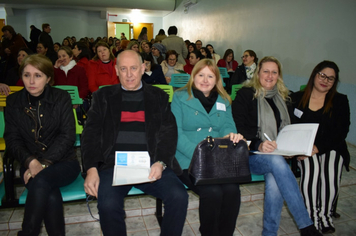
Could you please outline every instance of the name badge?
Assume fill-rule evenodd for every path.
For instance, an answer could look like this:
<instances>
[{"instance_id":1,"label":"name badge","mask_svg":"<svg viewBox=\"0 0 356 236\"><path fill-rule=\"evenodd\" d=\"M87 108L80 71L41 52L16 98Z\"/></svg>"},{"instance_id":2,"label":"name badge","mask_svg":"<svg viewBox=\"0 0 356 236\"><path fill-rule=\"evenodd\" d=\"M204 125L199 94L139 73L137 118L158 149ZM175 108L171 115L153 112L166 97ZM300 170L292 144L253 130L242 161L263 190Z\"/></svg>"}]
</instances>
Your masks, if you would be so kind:
<instances>
[{"instance_id":1,"label":"name badge","mask_svg":"<svg viewBox=\"0 0 356 236\"><path fill-rule=\"evenodd\" d=\"M303 114L304 113L300 110L296 108L294 110L294 115L299 118L301 118L301 117Z\"/></svg>"},{"instance_id":2,"label":"name badge","mask_svg":"<svg viewBox=\"0 0 356 236\"><path fill-rule=\"evenodd\" d=\"M226 111L226 107L225 104L219 102L215 103L217 104L217 110Z\"/></svg>"}]
</instances>

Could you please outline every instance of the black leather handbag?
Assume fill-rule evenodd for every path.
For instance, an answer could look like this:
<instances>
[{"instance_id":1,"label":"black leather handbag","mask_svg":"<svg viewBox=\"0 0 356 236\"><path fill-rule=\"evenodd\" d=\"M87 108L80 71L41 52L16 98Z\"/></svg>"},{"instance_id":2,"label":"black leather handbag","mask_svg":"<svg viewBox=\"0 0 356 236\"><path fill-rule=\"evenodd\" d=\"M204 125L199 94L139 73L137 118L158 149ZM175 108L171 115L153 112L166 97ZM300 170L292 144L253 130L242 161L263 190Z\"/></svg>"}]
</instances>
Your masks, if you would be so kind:
<instances>
[{"instance_id":1,"label":"black leather handbag","mask_svg":"<svg viewBox=\"0 0 356 236\"><path fill-rule=\"evenodd\" d=\"M246 142L242 140L235 144L227 138L213 138L209 136L199 143L194 152L188 171L190 177L193 184L198 185L215 184L236 183L251 182L251 176L249 166L249 151Z\"/></svg>"}]
</instances>

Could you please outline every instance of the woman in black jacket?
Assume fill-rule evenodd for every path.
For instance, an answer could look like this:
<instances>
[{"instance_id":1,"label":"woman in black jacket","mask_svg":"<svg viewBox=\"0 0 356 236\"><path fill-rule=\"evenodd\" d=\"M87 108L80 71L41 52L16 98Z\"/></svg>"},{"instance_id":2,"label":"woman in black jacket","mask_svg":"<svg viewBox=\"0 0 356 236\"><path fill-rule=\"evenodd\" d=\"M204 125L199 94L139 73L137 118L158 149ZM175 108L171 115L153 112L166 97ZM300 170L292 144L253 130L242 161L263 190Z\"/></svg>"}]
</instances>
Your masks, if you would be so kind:
<instances>
[{"instance_id":1,"label":"woman in black jacket","mask_svg":"<svg viewBox=\"0 0 356 236\"><path fill-rule=\"evenodd\" d=\"M290 115L293 123L318 123L319 125L314 144L312 156L298 156L298 164L301 169L301 175L300 188L309 213L316 227L324 233L334 233L335 229L331 218L336 200L338 196L343 164L349 172L350 155L345 140L349 131L350 121L350 110L347 96L337 92L336 88L339 81L339 68L334 62L328 61L323 61L315 67L304 90L291 95L294 111Z\"/></svg>"},{"instance_id":2,"label":"woman in black jacket","mask_svg":"<svg viewBox=\"0 0 356 236\"><path fill-rule=\"evenodd\" d=\"M48 235L65 235L64 219L61 194L59 188L69 184L75 180L80 172L80 167L74 150L75 134L75 124L70 95L65 91L50 87L54 77L53 66L50 60L42 55L29 55L20 66L20 73L25 86L24 89L7 97L7 106L5 114L5 132L4 136L8 153L17 159L21 165L20 174L28 191L22 228L18 235L39 235L42 219L44 222Z\"/></svg>"}]
</instances>

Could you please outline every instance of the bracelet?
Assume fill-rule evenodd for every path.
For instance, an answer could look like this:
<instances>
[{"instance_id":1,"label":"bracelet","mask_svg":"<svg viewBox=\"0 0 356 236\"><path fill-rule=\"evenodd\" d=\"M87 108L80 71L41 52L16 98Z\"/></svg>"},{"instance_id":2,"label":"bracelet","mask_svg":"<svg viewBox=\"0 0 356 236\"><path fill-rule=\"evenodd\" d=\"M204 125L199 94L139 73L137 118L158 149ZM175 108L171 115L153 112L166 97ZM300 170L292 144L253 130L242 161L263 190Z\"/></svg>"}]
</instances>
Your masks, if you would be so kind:
<instances>
[{"instance_id":1,"label":"bracelet","mask_svg":"<svg viewBox=\"0 0 356 236\"><path fill-rule=\"evenodd\" d=\"M158 164L159 162L162 166L163 168L163 172L167 167L167 165L162 161L157 161Z\"/></svg>"}]
</instances>

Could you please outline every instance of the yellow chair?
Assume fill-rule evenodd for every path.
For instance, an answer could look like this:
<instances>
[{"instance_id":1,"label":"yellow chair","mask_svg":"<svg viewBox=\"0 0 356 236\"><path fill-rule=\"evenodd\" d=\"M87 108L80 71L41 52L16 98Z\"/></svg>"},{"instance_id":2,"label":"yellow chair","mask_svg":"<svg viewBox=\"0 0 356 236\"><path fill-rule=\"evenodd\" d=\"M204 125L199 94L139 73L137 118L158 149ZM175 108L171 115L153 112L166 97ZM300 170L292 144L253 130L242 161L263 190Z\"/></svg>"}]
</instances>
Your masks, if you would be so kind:
<instances>
[{"instance_id":1,"label":"yellow chair","mask_svg":"<svg viewBox=\"0 0 356 236\"><path fill-rule=\"evenodd\" d=\"M173 98L173 92L174 94L173 87L174 86L162 84L154 84L153 86L160 88L166 92L169 96L169 103L171 103Z\"/></svg>"},{"instance_id":2,"label":"yellow chair","mask_svg":"<svg viewBox=\"0 0 356 236\"><path fill-rule=\"evenodd\" d=\"M10 90L10 94L14 93L15 92L19 91L23 89L23 86L9 86ZM0 95L0 107L6 107L6 97L8 96L4 95Z\"/></svg>"}]
</instances>

